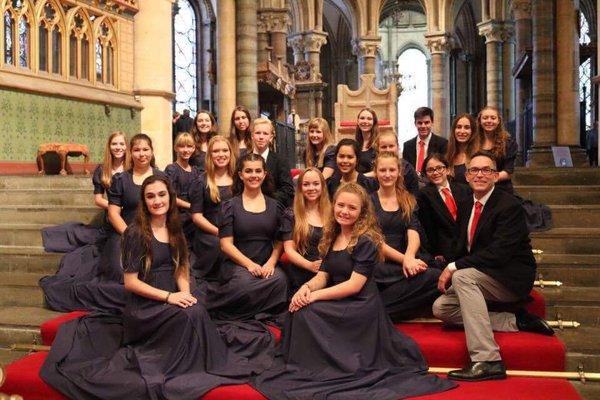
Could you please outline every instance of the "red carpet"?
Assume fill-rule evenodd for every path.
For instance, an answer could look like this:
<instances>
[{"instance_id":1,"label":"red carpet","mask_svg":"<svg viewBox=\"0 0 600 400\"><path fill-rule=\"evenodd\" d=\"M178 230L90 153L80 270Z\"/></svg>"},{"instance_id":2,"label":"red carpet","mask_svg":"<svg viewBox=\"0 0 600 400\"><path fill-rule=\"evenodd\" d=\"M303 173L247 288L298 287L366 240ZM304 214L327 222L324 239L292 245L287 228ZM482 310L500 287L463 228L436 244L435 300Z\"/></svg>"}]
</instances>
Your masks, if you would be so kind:
<instances>
[{"instance_id":1,"label":"red carpet","mask_svg":"<svg viewBox=\"0 0 600 400\"><path fill-rule=\"evenodd\" d=\"M89 313L86 311L74 311L60 316L50 320L46 321L40 325L41 336L43 345L50 346L53 342L56 336L56 334L60 325L73 319L78 318Z\"/></svg>"}]
</instances>

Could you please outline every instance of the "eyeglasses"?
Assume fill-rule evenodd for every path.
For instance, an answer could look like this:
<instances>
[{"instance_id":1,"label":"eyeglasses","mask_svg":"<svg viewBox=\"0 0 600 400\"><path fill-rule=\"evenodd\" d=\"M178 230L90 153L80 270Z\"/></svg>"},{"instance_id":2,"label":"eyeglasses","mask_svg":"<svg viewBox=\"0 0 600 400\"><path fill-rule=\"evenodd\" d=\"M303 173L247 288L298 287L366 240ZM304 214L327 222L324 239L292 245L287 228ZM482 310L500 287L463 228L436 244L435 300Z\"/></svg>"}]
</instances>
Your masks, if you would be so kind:
<instances>
[{"instance_id":1,"label":"eyeglasses","mask_svg":"<svg viewBox=\"0 0 600 400\"><path fill-rule=\"evenodd\" d=\"M438 166L436 167L430 167L425 169L425 172L430 175L434 173L441 173L447 168L444 166Z\"/></svg>"},{"instance_id":2,"label":"eyeglasses","mask_svg":"<svg viewBox=\"0 0 600 400\"><path fill-rule=\"evenodd\" d=\"M472 167L473 168L468 168L467 171L470 175L478 175L480 171L484 176L485 176L489 175L493 173L494 173L498 172L494 169L487 167L482 168Z\"/></svg>"}]
</instances>

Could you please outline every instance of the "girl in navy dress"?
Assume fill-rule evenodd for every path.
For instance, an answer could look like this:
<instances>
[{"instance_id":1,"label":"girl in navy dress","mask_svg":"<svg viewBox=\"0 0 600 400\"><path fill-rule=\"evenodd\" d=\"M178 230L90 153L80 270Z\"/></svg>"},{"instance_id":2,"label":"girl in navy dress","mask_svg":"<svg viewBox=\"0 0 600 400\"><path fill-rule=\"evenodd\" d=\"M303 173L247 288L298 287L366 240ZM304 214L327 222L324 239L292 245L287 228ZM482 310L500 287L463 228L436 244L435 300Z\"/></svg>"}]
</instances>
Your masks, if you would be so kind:
<instances>
[{"instance_id":1,"label":"girl in navy dress","mask_svg":"<svg viewBox=\"0 0 600 400\"><path fill-rule=\"evenodd\" d=\"M197 291L191 292L187 246L178 218L175 194L165 176L149 176L141 187L142 203L133 223L128 226L124 234L123 259L125 287L130 293L123 317L92 315L70 322L61 328L41 372L43 379L68 397L76 399L197 399L212 388L224 384L242 383L252 374L261 371L270 361L265 353L249 359L239 354L224 341L201 301L201 294ZM268 343L271 337L265 332L262 339Z\"/></svg>"},{"instance_id":2,"label":"girl in navy dress","mask_svg":"<svg viewBox=\"0 0 600 400\"><path fill-rule=\"evenodd\" d=\"M250 128L252 120L249 110L244 106L240 105L235 107L231 115L229 140L233 148L233 153L237 159L242 156L252 148L251 132Z\"/></svg>"},{"instance_id":3,"label":"girl in navy dress","mask_svg":"<svg viewBox=\"0 0 600 400\"><path fill-rule=\"evenodd\" d=\"M447 152L445 156L448 161L448 171L450 175L455 181L466 185L467 183L465 176L466 172L466 164L470 158L470 156L479 150L480 138L476 131L477 124L475 118L469 114L464 114L459 116L453 121L451 134L449 138Z\"/></svg>"},{"instance_id":4,"label":"girl in navy dress","mask_svg":"<svg viewBox=\"0 0 600 400\"><path fill-rule=\"evenodd\" d=\"M168 176L177 196L177 204L183 229L189 244L191 244L195 229L191 219L190 208L190 189L192 184L198 177L200 173L197 167L190 165L189 161L195 150L195 146L193 138L190 133L179 133L175 141L174 146L177 157L176 161L166 167L164 172Z\"/></svg>"},{"instance_id":5,"label":"girl in navy dress","mask_svg":"<svg viewBox=\"0 0 600 400\"><path fill-rule=\"evenodd\" d=\"M205 161L208 142L212 137L216 135L218 130L215 117L209 111L201 110L196 114L190 133L194 140L196 149L189 162L191 165L196 166L202 173L205 169Z\"/></svg>"},{"instance_id":6,"label":"girl in navy dress","mask_svg":"<svg viewBox=\"0 0 600 400\"><path fill-rule=\"evenodd\" d=\"M336 167L335 154L335 142L327 121L322 118L318 117L310 120L308 126L307 140L305 154L305 165L307 168L314 167L319 169L322 173L326 181L334 172Z\"/></svg>"},{"instance_id":7,"label":"girl in navy dress","mask_svg":"<svg viewBox=\"0 0 600 400\"><path fill-rule=\"evenodd\" d=\"M303 284L312 278L319 270L322 261L318 251L318 245L322 237L324 221L330 214L331 205L323 176L318 169L311 167L302 172L299 176L297 184L293 207L286 209L281 228L284 249L290 263L286 270L290 283L290 290L293 294Z\"/></svg>"},{"instance_id":8,"label":"girl in navy dress","mask_svg":"<svg viewBox=\"0 0 600 400\"><path fill-rule=\"evenodd\" d=\"M123 282L123 272L120 259L121 247L121 236L129 224L133 221L140 197L141 184L147 177L155 174L164 175L161 171L155 168L152 141L146 134L140 133L131 138L130 145L132 168L114 176L108 194L108 217L111 228L106 244L103 250L100 265L100 276L104 281Z\"/></svg>"},{"instance_id":9,"label":"girl in navy dress","mask_svg":"<svg viewBox=\"0 0 600 400\"><path fill-rule=\"evenodd\" d=\"M432 393L452 388L453 384L434 375L428 375L426 363L417 346L412 340L395 329L385 311L372 275L377 263L383 260L383 236L378 226L368 194L356 182L341 186L334 196L333 212L325 226L319 249L324 261L317 275L301 287L293 297L283 333L280 354L269 369L253 379L252 384L268 398L273 400L312 399L344 400L353 399L389 400Z\"/></svg>"},{"instance_id":10,"label":"girl in navy dress","mask_svg":"<svg viewBox=\"0 0 600 400\"><path fill-rule=\"evenodd\" d=\"M480 150L489 151L495 156L499 175L495 186L513 194L513 187L511 177L514 171L515 160L518 149L517 143L505 129L499 112L495 107L486 106L480 111L477 121L480 144Z\"/></svg>"},{"instance_id":11,"label":"girl in navy dress","mask_svg":"<svg viewBox=\"0 0 600 400\"><path fill-rule=\"evenodd\" d=\"M327 187L330 197L334 194L340 185L346 183L355 182L364 187L367 192L371 193L377 190L378 184L374 178L365 176L364 174L357 171L358 159L360 152L360 148L358 143L352 139L344 138L337 143L336 150L336 160L337 170L327 181Z\"/></svg>"},{"instance_id":12,"label":"girl in navy dress","mask_svg":"<svg viewBox=\"0 0 600 400\"><path fill-rule=\"evenodd\" d=\"M426 262L418 258L417 253L420 247L419 223L416 212L416 200L404 187L402 180L400 157L395 153L385 152L378 155L375 161L375 171L379 186L379 190L371 195L378 223L385 237L383 245L383 253L386 259L377 265L374 270L373 277L381 293L385 308L394 320L408 319L431 309L433 302L440 294L437 288L437 284L440 273L439 269L429 268Z\"/></svg>"},{"instance_id":13,"label":"girl in navy dress","mask_svg":"<svg viewBox=\"0 0 600 400\"><path fill-rule=\"evenodd\" d=\"M359 146L360 152L358 156L359 160L358 161L357 170L361 173L366 173L372 171L376 152L374 144L378 136L378 119L374 110L370 108L366 107L361 109L357 116L357 126L356 128L355 139Z\"/></svg>"},{"instance_id":14,"label":"girl in navy dress","mask_svg":"<svg viewBox=\"0 0 600 400\"><path fill-rule=\"evenodd\" d=\"M221 203L231 198L233 178L235 174L235 158L233 154L233 148L230 142L222 136L218 135L209 140L206 170L194 183L190 193L192 219L196 227L193 245L193 250L197 258L192 268L192 274L199 284L202 280L213 281L218 280L219 267L222 259L219 243L219 227L220 223L219 214Z\"/></svg>"},{"instance_id":15,"label":"girl in navy dress","mask_svg":"<svg viewBox=\"0 0 600 400\"><path fill-rule=\"evenodd\" d=\"M283 209L276 200L263 193L270 191L266 163L262 157L253 153L247 153L238 163L233 185L234 197L222 203L221 208L219 231L221 249L226 258L220 266L220 285L210 285L208 292L208 307L212 315L221 320L243 320L268 318L285 310L287 295L287 282L284 274L277 264L282 252L282 244L279 233L283 213Z\"/></svg>"}]
</instances>

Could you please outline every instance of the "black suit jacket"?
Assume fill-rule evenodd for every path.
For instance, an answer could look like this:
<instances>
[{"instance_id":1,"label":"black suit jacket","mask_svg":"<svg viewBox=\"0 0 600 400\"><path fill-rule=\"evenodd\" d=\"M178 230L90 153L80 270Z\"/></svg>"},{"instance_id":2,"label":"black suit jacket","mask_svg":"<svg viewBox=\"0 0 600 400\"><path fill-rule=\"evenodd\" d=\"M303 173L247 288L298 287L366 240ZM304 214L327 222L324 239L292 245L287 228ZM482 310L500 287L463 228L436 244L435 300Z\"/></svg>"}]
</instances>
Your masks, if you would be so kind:
<instances>
[{"instance_id":1,"label":"black suit jacket","mask_svg":"<svg viewBox=\"0 0 600 400\"><path fill-rule=\"evenodd\" d=\"M271 177L274 187L274 192L272 197L276 199L283 207L288 207L291 203L294 196L294 188L291 177L289 165L283 157L275 152L270 150L266 162L267 170Z\"/></svg>"},{"instance_id":2,"label":"black suit jacket","mask_svg":"<svg viewBox=\"0 0 600 400\"><path fill-rule=\"evenodd\" d=\"M461 220L465 218L464 211L464 207L461 208L461 204L472 198L471 190L468 186L450 181L450 189L457 205L457 221L453 219L436 186L431 183L421 189L417 198L418 206L418 216L426 235L427 241L423 244L426 248L433 256L442 255L448 263L456 260L459 253L459 248L460 226ZM467 223L470 215L466 213Z\"/></svg>"},{"instance_id":3,"label":"black suit jacket","mask_svg":"<svg viewBox=\"0 0 600 400\"><path fill-rule=\"evenodd\" d=\"M429 154L436 153L446 155L448 140L435 134L432 134L429 143L427 153L425 157ZM416 156L417 140L418 136L403 143L403 159L409 162L412 166L416 168Z\"/></svg>"},{"instance_id":4,"label":"black suit jacket","mask_svg":"<svg viewBox=\"0 0 600 400\"><path fill-rule=\"evenodd\" d=\"M468 236L468 224L473 202L473 197L461 204L461 213L466 216L460 222L460 245L461 257L456 260L456 269L469 268L475 268L495 279L520 297L526 298L532 289L536 271L536 264L530 243L529 233L526 225L524 209L518 199L505 191L495 188L484 207L475 231L473 242L470 251L467 250Z\"/></svg>"}]
</instances>

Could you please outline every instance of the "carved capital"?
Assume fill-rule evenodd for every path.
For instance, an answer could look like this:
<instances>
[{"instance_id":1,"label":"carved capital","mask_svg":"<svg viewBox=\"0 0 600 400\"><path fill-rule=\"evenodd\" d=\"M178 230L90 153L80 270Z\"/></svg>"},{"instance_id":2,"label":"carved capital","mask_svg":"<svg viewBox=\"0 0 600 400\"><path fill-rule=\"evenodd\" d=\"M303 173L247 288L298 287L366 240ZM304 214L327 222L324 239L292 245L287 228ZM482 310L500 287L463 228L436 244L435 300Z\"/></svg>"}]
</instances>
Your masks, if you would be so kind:
<instances>
[{"instance_id":1,"label":"carved capital","mask_svg":"<svg viewBox=\"0 0 600 400\"><path fill-rule=\"evenodd\" d=\"M495 42L503 42L502 38L503 24L493 20L489 20L477 24L479 33L479 35L486 37L486 43Z\"/></svg>"},{"instance_id":2,"label":"carved capital","mask_svg":"<svg viewBox=\"0 0 600 400\"><path fill-rule=\"evenodd\" d=\"M296 34L292 35L288 35L287 40L288 46L291 46L295 54L296 53L303 53L305 45L304 43L304 39L302 34Z\"/></svg>"},{"instance_id":3,"label":"carved capital","mask_svg":"<svg viewBox=\"0 0 600 400\"><path fill-rule=\"evenodd\" d=\"M442 33L434 33L425 35L426 40L426 44L432 54L445 54L451 50L453 46L454 41L449 33L444 32Z\"/></svg>"},{"instance_id":4,"label":"carved capital","mask_svg":"<svg viewBox=\"0 0 600 400\"><path fill-rule=\"evenodd\" d=\"M360 38L352 40L353 50L353 54L360 58L374 58L380 45L380 38Z\"/></svg>"},{"instance_id":5,"label":"carved capital","mask_svg":"<svg viewBox=\"0 0 600 400\"><path fill-rule=\"evenodd\" d=\"M304 34L304 52L319 52L322 46L327 43L327 34L324 32L315 31L311 31Z\"/></svg>"},{"instance_id":6,"label":"carved capital","mask_svg":"<svg viewBox=\"0 0 600 400\"><path fill-rule=\"evenodd\" d=\"M291 22L286 10L278 11L271 10L269 11L259 11L257 18L257 22L258 32L280 32L287 33L288 27Z\"/></svg>"},{"instance_id":7,"label":"carved capital","mask_svg":"<svg viewBox=\"0 0 600 400\"><path fill-rule=\"evenodd\" d=\"M513 13L515 20L526 19L531 19L531 11L532 7L531 4L531 0L513 0L512 2L511 9Z\"/></svg>"}]
</instances>

